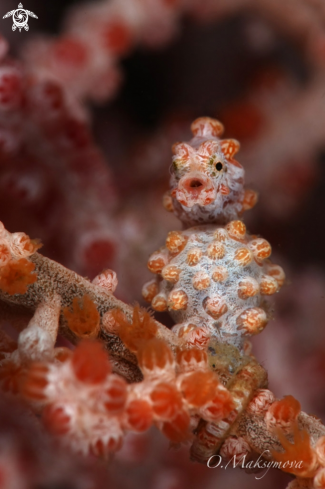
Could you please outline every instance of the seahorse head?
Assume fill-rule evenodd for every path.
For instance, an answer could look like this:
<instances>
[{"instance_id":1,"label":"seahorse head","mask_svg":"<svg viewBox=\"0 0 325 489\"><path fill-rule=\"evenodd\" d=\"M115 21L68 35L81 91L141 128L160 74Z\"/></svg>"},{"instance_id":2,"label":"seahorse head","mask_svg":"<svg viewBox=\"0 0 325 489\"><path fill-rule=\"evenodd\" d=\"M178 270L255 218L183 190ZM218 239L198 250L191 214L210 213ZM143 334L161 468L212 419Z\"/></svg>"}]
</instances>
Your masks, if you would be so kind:
<instances>
[{"instance_id":1,"label":"seahorse head","mask_svg":"<svg viewBox=\"0 0 325 489\"><path fill-rule=\"evenodd\" d=\"M239 151L240 146L239 142L233 139L219 139L224 129L222 124L217 120L207 117L202 117L197 119L192 123L191 128L194 137L188 142L175 143L172 148L173 154L171 173L171 186L170 195L172 199L173 211L181 220L186 225L190 226L202 223L212 223L223 224L231 220L238 218L243 210L243 203L245 199L244 180L244 170L241 164L234 159L234 155Z\"/></svg>"}]
</instances>

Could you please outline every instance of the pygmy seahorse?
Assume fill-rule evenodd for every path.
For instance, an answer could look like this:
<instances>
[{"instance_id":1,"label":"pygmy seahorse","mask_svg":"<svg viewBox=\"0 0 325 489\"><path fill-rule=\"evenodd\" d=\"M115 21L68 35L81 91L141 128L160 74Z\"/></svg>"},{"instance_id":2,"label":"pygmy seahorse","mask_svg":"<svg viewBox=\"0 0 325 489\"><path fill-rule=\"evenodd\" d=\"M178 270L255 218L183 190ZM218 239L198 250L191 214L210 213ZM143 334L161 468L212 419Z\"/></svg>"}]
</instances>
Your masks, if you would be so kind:
<instances>
[{"instance_id":1,"label":"pygmy seahorse","mask_svg":"<svg viewBox=\"0 0 325 489\"><path fill-rule=\"evenodd\" d=\"M173 329L177 335L203 349L214 336L218 341L232 344L244 353L247 337L260 333L271 317L265 297L277 293L286 278L282 268L270 262L271 246L266 240L248 233L241 217L244 211L253 207L257 200L257 193L244 187L244 167L233 158L241 146L235 139L220 139L224 126L218 121L205 116L193 121L191 128L194 137L188 142L175 143L172 148L171 190L164 198L164 206L182 221L184 230L169 232L164 246L150 256L147 268L157 276L143 287L143 295L155 311L169 311L176 323Z\"/></svg>"}]
</instances>

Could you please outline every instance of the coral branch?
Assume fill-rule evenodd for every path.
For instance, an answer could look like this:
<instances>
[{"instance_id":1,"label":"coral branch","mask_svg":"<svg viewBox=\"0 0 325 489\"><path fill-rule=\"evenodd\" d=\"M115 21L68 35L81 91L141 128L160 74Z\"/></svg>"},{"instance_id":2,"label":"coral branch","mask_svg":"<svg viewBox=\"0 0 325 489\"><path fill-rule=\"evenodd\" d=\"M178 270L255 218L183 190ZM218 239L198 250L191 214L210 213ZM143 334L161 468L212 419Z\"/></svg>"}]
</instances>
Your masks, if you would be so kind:
<instances>
[{"instance_id":1,"label":"coral branch","mask_svg":"<svg viewBox=\"0 0 325 489\"><path fill-rule=\"evenodd\" d=\"M249 410L246 410L241 417L236 428L236 435L241 436L247 441L251 448L268 459L271 459L271 454L272 450L281 451L281 445L275 433L268 429L264 416L258 415L255 411L254 413ZM301 412L298 418L299 428L306 430L310 437L312 446L313 444L314 446L318 439L325 435L325 427L320 420L303 412Z\"/></svg>"},{"instance_id":2,"label":"coral branch","mask_svg":"<svg viewBox=\"0 0 325 489\"><path fill-rule=\"evenodd\" d=\"M12 303L21 306L21 315L28 317L29 313L35 311L38 305L51 298L56 294L61 298L61 308L69 308L73 306L74 300L88 295L95 305L101 317L106 313L114 309L121 310L131 320L133 308L120 301L102 287L92 283L86 279L71 271L59 264L35 252L29 259L35 266L35 271L37 275L37 281L29 286L26 293L10 295L0 289L0 310L5 309L9 315ZM101 322L97 338L104 343L111 356L114 370L122 375L129 381L136 381L141 380L142 376L137 366L137 359L124 345L118 336L109 332ZM164 326L157 322L157 337L162 338L174 348L177 346L178 342L174 335ZM60 318L60 333L74 343L78 342L78 337L70 328L62 312ZM16 317L16 308L14 314Z\"/></svg>"},{"instance_id":3,"label":"coral branch","mask_svg":"<svg viewBox=\"0 0 325 489\"><path fill-rule=\"evenodd\" d=\"M59 264L35 252L30 259L35 265L35 270L37 274L37 282L30 285L27 292L22 295L10 295L0 290L0 307L7 318L16 317L21 317L21 328L27 322L32 312L36 310L38 306L56 294L60 297L62 302L61 307L68 307L72 305L75 298L81 298L87 294L94 302L101 316L112 310L121 310L127 318L132 318L132 308L94 284ZM268 430L264 416L248 410L240 416L236 430L236 434L242 436L256 452L262 453L266 450L278 450L281 446L275 434ZM124 345L118 336L106 331L102 323L97 338L103 343L110 354L114 370L124 376L129 381L135 381L140 380L142 376L137 364L136 358ZM321 436L325 436L325 428L320 421L304 413L299 414L299 426L307 430L310 435L313 445ZM157 321L157 336L164 339L175 350L179 344L178 337ZM62 313L60 319L60 332L74 343L78 342L78 337L69 329Z\"/></svg>"}]
</instances>

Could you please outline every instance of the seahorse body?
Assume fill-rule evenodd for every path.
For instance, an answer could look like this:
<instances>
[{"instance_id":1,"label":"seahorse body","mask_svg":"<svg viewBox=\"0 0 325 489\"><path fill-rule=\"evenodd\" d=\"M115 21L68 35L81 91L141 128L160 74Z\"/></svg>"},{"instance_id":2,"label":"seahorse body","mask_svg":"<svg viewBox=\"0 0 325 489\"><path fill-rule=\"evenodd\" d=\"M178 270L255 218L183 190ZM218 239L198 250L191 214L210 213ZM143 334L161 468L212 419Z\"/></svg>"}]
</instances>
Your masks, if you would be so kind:
<instances>
[{"instance_id":1,"label":"seahorse body","mask_svg":"<svg viewBox=\"0 0 325 489\"><path fill-rule=\"evenodd\" d=\"M245 337L262 332L269 319L265 297L276 293L283 284L285 277L282 268L270 262L271 247L267 240L247 234L245 225L239 218L244 211L252 207L258 199L255 192L244 189L244 168L232 158L239 148L238 141L218 139L224 127L217 121L209 118L199 118L191 125L194 137L189 143L178 143L173 146L174 153L170 197L165 198L165 205L177 215L186 227L193 226L182 231L173 231L168 234L165 246L151 255L148 262L148 269L156 274L156 278L144 286L143 295L156 311L169 310L176 324L173 329L180 336L184 336L189 342L205 347L212 336L243 349Z\"/></svg>"}]
</instances>

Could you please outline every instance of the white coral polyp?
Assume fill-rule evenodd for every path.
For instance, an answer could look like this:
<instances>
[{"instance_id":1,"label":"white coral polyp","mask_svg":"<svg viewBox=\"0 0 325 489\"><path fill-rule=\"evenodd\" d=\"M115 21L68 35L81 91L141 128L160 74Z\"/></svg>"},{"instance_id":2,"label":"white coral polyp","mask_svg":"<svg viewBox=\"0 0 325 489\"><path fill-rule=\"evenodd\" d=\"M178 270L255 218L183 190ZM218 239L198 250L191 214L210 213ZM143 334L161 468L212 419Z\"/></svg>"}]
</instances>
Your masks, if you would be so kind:
<instances>
[{"instance_id":1,"label":"white coral polyp","mask_svg":"<svg viewBox=\"0 0 325 489\"><path fill-rule=\"evenodd\" d=\"M16 232L18 233L13 233L11 236L11 240L10 244L11 246L11 251L14 257L17 258L26 258L30 256L34 253L33 247L30 244L30 239L25 233L21 232Z\"/></svg>"},{"instance_id":2,"label":"white coral polyp","mask_svg":"<svg viewBox=\"0 0 325 489\"><path fill-rule=\"evenodd\" d=\"M113 270L107 269L100 274L95 277L92 282L95 285L97 285L103 288L109 292L114 293L118 284L117 274Z\"/></svg>"},{"instance_id":3,"label":"white coral polyp","mask_svg":"<svg viewBox=\"0 0 325 489\"><path fill-rule=\"evenodd\" d=\"M11 233L5 229L4 225L0 220L0 246L2 249L0 247L0 266L4 266L6 264L12 259L28 258L30 256L35 253L35 248L30 239L29 236L22 232ZM5 252L5 248L8 250Z\"/></svg>"},{"instance_id":4,"label":"white coral polyp","mask_svg":"<svg viewBox=\"0 0 325 489\"><path fill-rule=\"evenodd\" d=\"M51 357L53 353L53 348L54 346L53 339L50 333L38 326L34 325L33 327L29 327L22 331L19 336L18 343L19 352L22 359L27 359L33 361L37 361L46 359Z\"/></svg>"},{"instance_id":5,"label":"white coral polyp","mask_svg":"<svg viewBox=\"0 0 325 489\"><path fill-rule=\"evenodd\" d=\"M256 392L254 397L248 406L247 411L252 413L256 415L264 415L266 411L267 411L269 407L275 400L274 394L269 390L267 389L258 389Z\"/></svg>"},{"instance_id":6,"label":"white coral polyp","mask_svg":"<svg viewBox=\"0 0 325 489\"><path fill-rule=\"evenodd\" d=\"M243 457L247 456L251 450L249 444L241 437L230 436L226 439L222 446L220 450L220 455L226 459L230 459L236 455L236 461L239 461L243 459Z\"/></svg>"}]
</instances>

